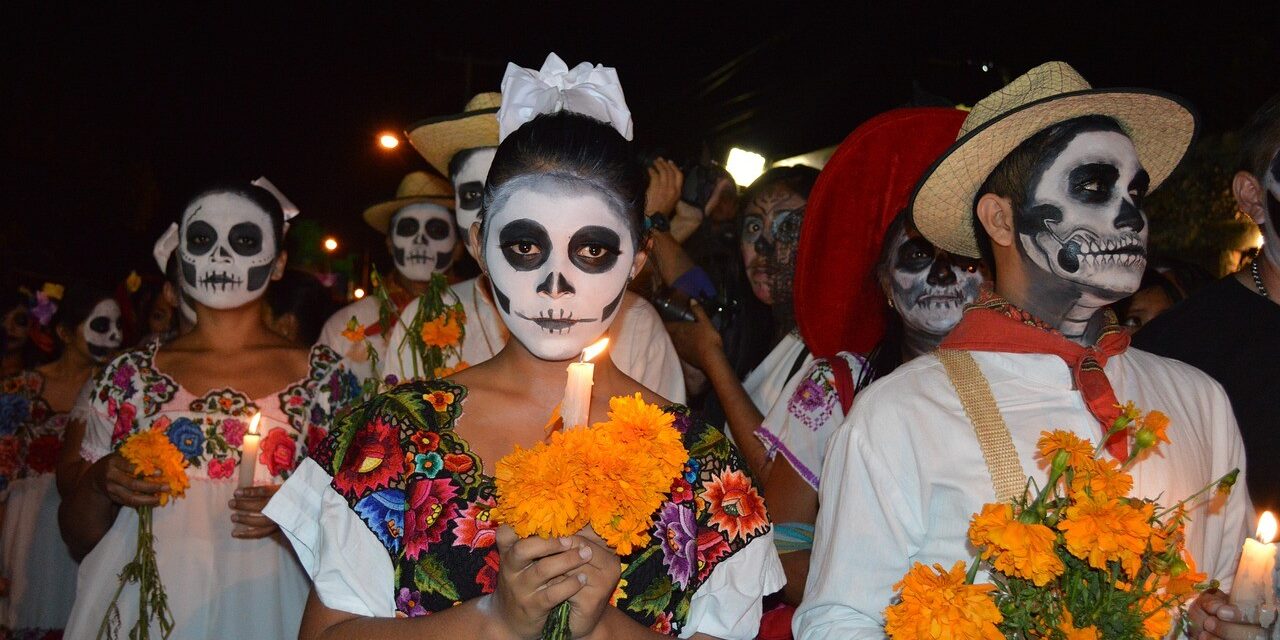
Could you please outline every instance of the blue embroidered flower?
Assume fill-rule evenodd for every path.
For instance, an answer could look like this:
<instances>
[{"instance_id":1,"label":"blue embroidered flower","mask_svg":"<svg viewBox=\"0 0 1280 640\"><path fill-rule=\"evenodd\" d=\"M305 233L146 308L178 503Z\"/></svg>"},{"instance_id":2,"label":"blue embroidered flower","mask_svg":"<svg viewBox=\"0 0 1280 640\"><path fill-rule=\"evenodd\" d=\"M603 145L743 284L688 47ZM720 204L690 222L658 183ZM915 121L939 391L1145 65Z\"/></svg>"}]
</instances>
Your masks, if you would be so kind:
<instances>
[{"instance_id":1,"label":"blue embroidered flower","mask_svg":"<svg viewBox=\"0 0 1280 640\"><path fill-rule=\"evenodd\" d=\"M169 439L180 452L187 458L192 461L196 460L202 455L205 436L200 427L189 418L181 417L171 423L166 432Z\"/></svg>"},{"instance_id":2,"label":"blue embroidered flower","mask_svg":"<svg viewBox=\"0 0 1280 640\"><path fill-rule=\"evenodd\" d=\"M700 461L696 458L691 457L684 466L683 471L684 479L691 484L697 481L701 467Z\"/></svg>"},{"instance_id":3,"label":"blue embroidered flower","mask_svg":"<svg viewBox=\"0 0 1280 640\"><path fill-rule=\"evenodd\" d=\"M6 436L14 434L19 426L29 418L31 406L28 398L18 394L5 394L0 396L0 436Z\"/></svg>"},{"instance_id":4,"label":"blue embroidered flower","mask_svg":"<svg viewBox=\"0 0 1280 640\"><path fill-rule=\"evenodd\" d=\"M417 453L414 458L414 473L422 474L429 478L435 478L443 467L443 459L437 452Z\"/></svg>"},{"instance_id":5,"label":"blue embroidered flower","mask_svg":"<svg viewBox=\"0 0 1280 640\"><path fill-rule=\"evenodd\" d=\"M398 555L403 541L405 492L400 489L389 488L368 495L357 502L353 509L394 557Z\"/></svg>"}]
</instances>

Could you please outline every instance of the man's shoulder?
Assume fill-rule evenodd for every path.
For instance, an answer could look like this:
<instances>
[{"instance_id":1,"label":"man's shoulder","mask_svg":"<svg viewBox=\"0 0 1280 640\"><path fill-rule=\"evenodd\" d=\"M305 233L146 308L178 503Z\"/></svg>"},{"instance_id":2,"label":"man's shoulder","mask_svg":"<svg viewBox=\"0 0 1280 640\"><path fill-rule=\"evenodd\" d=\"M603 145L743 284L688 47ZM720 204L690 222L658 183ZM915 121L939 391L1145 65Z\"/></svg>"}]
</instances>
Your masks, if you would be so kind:
<instances>
[{"instance_id":1,"label":"man's shoulder","mask_svg":"<svg viewBox=\"0 0 1280 640\"><path fill-rule=\"evenodd\" d=\"M1201 390L1205 393L1225 394L1221 386L1214 378L1195 366L1179 360L1147 351L1136 347L1130 347L1120 357L1125 359L1132 369L1130 374L1140 379L1144 379L1154 384L1171 385L1175 388L1187 390Z\"/></svg>"}]
</instances>

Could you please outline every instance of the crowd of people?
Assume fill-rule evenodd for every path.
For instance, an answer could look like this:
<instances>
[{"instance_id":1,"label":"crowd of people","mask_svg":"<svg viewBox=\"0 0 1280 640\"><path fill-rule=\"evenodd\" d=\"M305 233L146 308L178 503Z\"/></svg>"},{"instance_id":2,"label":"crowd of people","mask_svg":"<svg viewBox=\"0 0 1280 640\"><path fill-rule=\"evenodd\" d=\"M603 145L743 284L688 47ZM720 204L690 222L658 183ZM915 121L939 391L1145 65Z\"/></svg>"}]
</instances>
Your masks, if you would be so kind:
<instances>
[{"instance_id":1,"label":"crowd of people","mask_svg":"<svg viewBox=\"0 0 1280 640\"><path fill-rule=\"evenodd\" d=\"M1266 637L1228 602L1240 548L1262 509L1280 508L1278 401L1268 391L1280 323L1280 239L1269 216L1280 215L1280 96L1263 106L1241 132L1242 161L1228 189L1265 238L1247 267L1220 280L1180 260L1150 256L1143 199L1169 176L1193 142L1197 117L1183 99L1148 89L1094 89L1066 63L1046 62L969 108L901 107L873 117L848 134L824 167L776 166L744 186L714 162L641 161L617 72L585 63L571 69L552 54L540 70L509 65L498 92L477 94L456 114L426 118L405 133L431 169L407 174L393 197L363 211L364 222L383 236L393 270L375 276L366 295L340 308L317 275L288 267L284 240L297 208L267 179L215 185L192 196L154 247L155 274L118 283L37 283L5 294L0 427L0 629L10 638L95 638L133 628L149 599L120 574L138 551L140 526L152 536L175 638L539 637L557 605L568 601L571 638L883 638L886 608L909 567L972 558L968 518L1009 489L996 466L1041 483L1048 472L1036 453L1042 431L1061 428L1105 444L1110 457L1125 461L1125 443L1107 431L1127 401L1168 414L1170 446L1132 465L1136 497L1186 496L1239 467L1238 488L1189 512L1185 544L1199 570L1218 583L1190 604L1188 627L1198 638ZM621 556L590 528L560 538L521 537L494 517L498 460L548 439L565 398L566 367L604 336L610 341L593 366L589 423L606 421L610 398L638 396L672 414L690 457L654 517L648 541ZM179 500L159 477L140 476L120 448L136 434L159 431L182 453L189 486ZM160 638L164 620L141 620Z\"/></svg>"}]
</instances>

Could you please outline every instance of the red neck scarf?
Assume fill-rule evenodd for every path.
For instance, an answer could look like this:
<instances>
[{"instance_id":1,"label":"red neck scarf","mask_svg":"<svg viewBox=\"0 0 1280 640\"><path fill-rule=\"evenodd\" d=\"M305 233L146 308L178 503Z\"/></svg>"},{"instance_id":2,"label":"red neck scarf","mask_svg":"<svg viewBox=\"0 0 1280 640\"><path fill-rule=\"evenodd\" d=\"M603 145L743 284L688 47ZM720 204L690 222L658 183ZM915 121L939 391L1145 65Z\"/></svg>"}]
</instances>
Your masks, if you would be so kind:
<instances>
[{"instance_id":1,"label":"red neck scarf","mask_svg":"<svg viewBox=\"0 0 1280 640\"><path fill-rule=\"evenodd\" d=\"M1071 368L1075 388L1081 392L1090 411L1102 427L1103 435L1109 430L1120 413L1119 403L1103 368L1108 358L1123 353L1130 343L1130 336L1118 327L1114 315L1107 311L1106 324L1095 345L1088 348L1070 340L1057 330L993 293L985 293L966 310L961 321L941 343L940 348L960 350L1057 355ZM1127 459L1128 429L1113 435L1107 440L1106 448L1118 461Z\"/></svg>"}]
</instances>

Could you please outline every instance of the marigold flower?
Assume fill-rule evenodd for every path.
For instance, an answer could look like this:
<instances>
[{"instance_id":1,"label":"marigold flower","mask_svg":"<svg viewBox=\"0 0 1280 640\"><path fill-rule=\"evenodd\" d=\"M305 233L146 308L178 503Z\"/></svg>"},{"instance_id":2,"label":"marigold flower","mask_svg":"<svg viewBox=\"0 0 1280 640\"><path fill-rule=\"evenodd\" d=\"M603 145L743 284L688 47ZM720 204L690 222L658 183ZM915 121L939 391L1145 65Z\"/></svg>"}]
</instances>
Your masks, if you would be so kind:
<instances>
[{"instance_id":1,"label":"marigold flower","mask_svg":"<svg viewBox=\"0 0 1280 640\"><path fill-rule=\"evenodd\" d=\"M355 343L364 340L365 336L365 326L357 322L356 318L352 315L341 335L349 341Z\"/></svg>"},{"instance_id":2,"label":"marigold flower","mask_svg":"<svg viewBox=\"0 0 1280 640\"><path fill-rule=\"evenodd\" d=\"M1133 485L1133 479L1131 475L1120 470L1119 462L1108 459L1092 459L1085 464L1075 469L1075 474L1071 484L1071 491L1076 492L1086 492L1092 495L1119 498L1127 496Z\"/></svg>"},{"instance_id":3,"label":"marigold flower","mask_svg":"<svg viewBox=\"0 0 1280 640\"><path fill-rule=\"evenodd\" d=\"M453 314L447 313L422 324L421 337L425 345L429 347L438 347L442 348L456 345L460 341L462 334L461 325L456 322Z\"/></svg>"},{"instance_id":4,"label":"marigold flower","mask_svg":"<svg viewBox=\"0 0 1280 640\"><path fill-rule=\"evenodd\" d=\"M1066 549L1074 556L1087 561L1094 568L1105 570L1108 562L1118 560L1128 576L1135 577L1141 564L1141 559L1152 533L1151 521L1155 505L1143 503L1136 507L1126 501L1105 496L1078 493L1074 495L1077 502L1065 510L1066 517L1056 526L1063 532Z\"/></svg>"},{"instance_id":5,"label":"marigold flower","mask_svg":"<svg viewBox=\"0 0 1280 640\"><path fill-rule=\"evenodd\" d=\"M917 562L894 588L900 591L901 601L885 609L887 635L895 640L939 639L972 640L1003 640L1004 636L996 626L1004 620L989 593L996 588L992 584L965 585L965 562L958 562L948 571L937 563L931 568Z\"/></svg>"},{"instance_id":6,"label":"marigold flower","mask_svg":"<svg viewBox=\"0 0 1280 640\"><path fill-rule=\"evenodd\" d=\"M161 505L165 505L170 497L179 498L185 496L185 491L189 486L189 480L186 473L187 459L173 444L165 434L159 431L145 430L134 433L126 439L119 449L119 454L133 465L135 475L153 482L166 485L167 490L159 495Z\"/></svg>"},{"instance_id":7,"label":"marigold flower","mask_svg":"<svg viewBox=\"0 0 1280 640\"><path fill-rule=\"evenodd\" d=\"M1065 566L1057 555L1055 547L1056 535L1053 530L1042 524L1024 524L1014 517L1011 504L985 504L980 514L975 515L970 524L969 537L974 546L980 548L982 560L994 560L993 566L998 572L1030 580L1037 586L1042 587L1063 573Z\"/></svg>"},{"instance_id":8,"label":"marigold flower","mask_svg":"<svg viewBox=\"0 0 1280 640\"><path fill-rule=\"evenodd\" d=\"M1154 593L1144 598L1140 603L1140 609L1146 616L1143 620L1142 624L1145 637L1154 640L1161 640L1167 636L1172 626L1172 616L1159 595Z\"/></svg>"},{"instance_id":9,"label":"marigold flower","mask_svg":"<svg viewBox=\"0 0 1280 640\"><path fill-rule=\"evenodd\" d=\"M1101 640L1101 634L1095 626L1089 625L1082 628L1078 628L1074 626L1074 621L1070 611L1064 609L1062 612L1062 621L1058 629L1064 633L1064 640Z\"/></svg>"},{"instance_id":10,"label":"marigold flower","mask_svg":"<svg viewBox=\"0 0 1280 640\"><path fill-rule=\"evenodd\" d=\"M1059 452L1066 452L1068 456L1068 466L1078 468L1085 465L1094 458L1094 446L1087 440L1083 439L1071 432L1060 430L1049 432L1043 432L1037 444L1039 456L1047 462L1052 461Z\"/></svg>"},{"instance_id":11,"label":"marigold flower","mask_svg":"<svg viewBox=\"0 0 1280 640\"><path fill-rule=\"evenodd\" d=\"M1149 431L1155 435L1157 441L1167 444L1172 444L1166 433L1170 420L1167 415L1159 411L1151 411L1143 418L1141 431Z\"/></svg>"}]
</instances>

